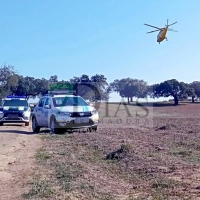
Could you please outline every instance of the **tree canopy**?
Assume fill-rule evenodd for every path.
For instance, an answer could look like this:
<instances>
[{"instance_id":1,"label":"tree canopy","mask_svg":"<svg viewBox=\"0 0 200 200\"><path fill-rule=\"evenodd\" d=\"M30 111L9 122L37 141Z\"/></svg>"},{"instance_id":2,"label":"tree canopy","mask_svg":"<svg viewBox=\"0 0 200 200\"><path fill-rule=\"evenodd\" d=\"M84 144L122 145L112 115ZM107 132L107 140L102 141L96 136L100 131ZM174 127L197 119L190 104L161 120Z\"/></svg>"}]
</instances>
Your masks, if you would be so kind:
<instances>
[{"instance_id":1,"label":"tree canopy","mask_svg":"<svg viewBox=\"0 0 200 200\"><path fill-rule=\"evenodd\" d=\"M100 101L108 101L109 97L109 85L105 76L100 74L96 74L96 75L90 77L87 75L83 74L83 75L79 77L75 77L72 79L70 79L70 83L72 83L73 84L76 91L77 91L78 95L82 96L84 99L95 102Z\"/></svg>"},{"instance_id":2,"label":"tree canopy","mask_svg":"<svg viewBox=\"0 0 200 200\"><path fill-rule=\"evenodd\" d=\"M108 101L111 93L116 92L122 97L126 97L129 104L135 98L145 98L149 96L150 98L168 97L172 96L174 99L174 104L177 106L180 100L188 99L188 97L192 97L192 102L196 98L200 98L200 81L195 81L191 83L187 83L181 82L175 79L167 80L163 82L151 85L148 85L144 80L134 79L129 77L121 79L116 79L109 84L106 77L101 74L96 74L89 77L86 73L80 76L76 76L68 80L64 80L60 81L57 75L53 75L48 79L29 76L25 76L21 75L15 70L13 66L7 65L3 65L0 69L0 100L10 94L17 95L25 95L32 98L39 97L47 93L51 90L60 90L67 89L74 90L81 96L86 100L95 102L100 101Z\"/></svg>"},{"instance_id":3,"label":"tree canopy","mask_svg":"<svg viewBox=\"0 0 200 200\"><path fill-rule=\"evenodd\" d=\"M130 100L134 97L139 98L145 98L147 95L147 83L145 81L136 79L128 78L124 78L120 80L117 79L113 81L110 85L110 90L115 92L119 93L120 96L123 97L127 98L129 104Z\"/></svg>"},{"instance_id":4,"label":"tree canopy","mask_svg":"<svg viewBox=\"0 0 200 200\"><path fill-rule=\"evenodd\" d=\"M152 88L152 93L151 95L153 98L158 97L156 98L163 97L167 97L172 96L174 99L174 104L177 105L178 105L179 100L187 99L187 98L192 96L194 95L194 91L189 86L189 85L183 82L180 82L175 79L171 79L160 83L161 84L154 84Z\"/></svg>"},{"instance_id":5,"label":"tree canopy","mask_svg":"<svg viewBox=\"0 0 200 200\"><path fill-rule=\"evenodd\" d=\"M1 99L8 95L9 93L10 95L11 90L17 87L18 85L18 76L16 71L13 66L7 65L5 65L0 68L0 99Z\"/></svg>"},{"instance_id":6,"label":"tree canopy","mask_svg":"<svg viewBox=\"0 0 200 200\"><path fill-rule=\"evenodd\" d=\"M192 97L192 102L194 102L194 98L197 97L195 98L200 98L200 81L195 81L189 84L192 89L193 87L194 93L194 95Z\"/></svg>"}]
</instances>

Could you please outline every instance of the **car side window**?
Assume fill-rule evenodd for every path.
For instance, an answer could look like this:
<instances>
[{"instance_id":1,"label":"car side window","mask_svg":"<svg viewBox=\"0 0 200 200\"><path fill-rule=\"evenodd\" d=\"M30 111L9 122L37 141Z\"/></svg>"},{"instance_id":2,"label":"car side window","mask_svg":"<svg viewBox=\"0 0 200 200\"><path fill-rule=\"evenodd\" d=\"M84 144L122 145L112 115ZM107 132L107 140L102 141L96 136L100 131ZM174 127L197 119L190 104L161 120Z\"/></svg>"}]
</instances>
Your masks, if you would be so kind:
<instances>
[{"instance_id":1,"label":"car side window","mask_svg":"<svg viewBox=\"0 0 200 200\"><path fill-rule=\"evenodd\" d=\"M47 98L42 97L44 98L41 98L39 103L38 106L39 107L43 107L44 103L46 99Z\"/></svg>"},{"instance_id":2,"label":"car side window","mask_svg":"<svg viewBox=\"0 0 200 200\"><path fill-rule=\"evenodd\" d=\"M50 98L47 98L45 102L45 105L51 105L51 103Z\"/></svg>"}]
</instances>

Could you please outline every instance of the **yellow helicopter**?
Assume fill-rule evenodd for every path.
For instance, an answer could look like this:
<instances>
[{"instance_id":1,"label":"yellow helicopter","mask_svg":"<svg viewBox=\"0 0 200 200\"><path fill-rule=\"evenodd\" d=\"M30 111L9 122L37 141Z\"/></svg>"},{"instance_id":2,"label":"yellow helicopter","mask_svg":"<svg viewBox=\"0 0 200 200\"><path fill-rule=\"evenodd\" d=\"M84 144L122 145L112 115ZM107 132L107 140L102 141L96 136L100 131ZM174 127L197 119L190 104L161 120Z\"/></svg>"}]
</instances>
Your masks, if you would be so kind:
<instances>
[{"instance_id":1,"label":"yellow helicopter","mask_svg":"<svg viewBox=\"0 0 200 200\"><path fill-rule=\"evenodd\" d=\"M165 38L167 42L168 40L166 36L167 32L167 31L171 31L178 32L174 30L169 28L168 27L173 25L177 23L178 22L171 23L173 24L168 25L168 18L167 21L167 26L166 24L164 28L160 28L147 24L143 24L157 29L157 30L152 31L146 33L151 33L153 32L160 31L157 36L157 41L160 45L160 41L161 43Z\"/></svg>"}]
</instances>

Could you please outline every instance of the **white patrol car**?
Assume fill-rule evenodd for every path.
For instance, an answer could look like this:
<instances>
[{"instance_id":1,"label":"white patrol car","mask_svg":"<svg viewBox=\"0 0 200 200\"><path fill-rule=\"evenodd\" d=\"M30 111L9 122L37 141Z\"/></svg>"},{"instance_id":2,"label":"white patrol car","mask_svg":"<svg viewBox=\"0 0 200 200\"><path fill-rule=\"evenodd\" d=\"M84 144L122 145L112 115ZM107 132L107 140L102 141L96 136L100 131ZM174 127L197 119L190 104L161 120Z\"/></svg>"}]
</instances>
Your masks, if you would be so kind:
<instances>
[{"instance_id":1,"label":"white patrol car","mask_svg":"<svg viewBox=\"0 0 200 200\"><path fill-rule=\"evenodd\" d=\"M64 132L68 130L76 129L87 128L91 131L93 130L96 131L98 126L99 118L98 112L93 106L88 104L83 98L77 95L73 94L49 94L44 96L43 96L35 107L32 114L32 128L33 132L39 132L41 127L50 128L53 133Z\"/></svg>"},{"instance_id":2,"label":"white patrol car","mask_svg":"<svg viewBox=\"0 0 200 200\"><path fill-rule=\"evenodd\" d=\"M4 123L25 123L25 126L29 126L30 117L31 113L31 110L28 104L28 102L25 96L6 96L8 97L4 99L3 102L2 106L0 108L0 123L1 127Z\"/></svg>"}]
</instances>

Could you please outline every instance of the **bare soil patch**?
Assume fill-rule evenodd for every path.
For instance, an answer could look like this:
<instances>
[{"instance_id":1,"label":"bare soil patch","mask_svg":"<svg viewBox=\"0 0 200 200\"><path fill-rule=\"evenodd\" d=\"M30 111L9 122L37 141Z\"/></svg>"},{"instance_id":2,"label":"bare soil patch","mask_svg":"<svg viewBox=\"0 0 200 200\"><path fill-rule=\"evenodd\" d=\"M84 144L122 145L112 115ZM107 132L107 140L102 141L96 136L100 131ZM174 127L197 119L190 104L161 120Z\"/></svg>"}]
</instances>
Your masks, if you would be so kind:
<instances>
[{"instance_id":1,"label":"bare soil patch","mask_svg":"<svg viewBox=\"0 0 200 200\"><path fill-rule=\"evenodd\" d=\"M186 105L175 106L171 105L154 107L150 106L146 106L150 111L147 117L152 123L143 123L127 125L126 117L127 111L123 110L117 111L117 118L122 120L117 122L101 123L97 132L77 132L69 134L57 135L47 133L43 134L44 147L40 152L38 159L39 164L49 170L49 174L46 176L50 190L43 192L38 191L32 198L49 199L122 199L130 200L133 199L200 199L200 178L199 174L200 156L200 125L199 104L184 104ZM127 107L133 112L144 116L145 112L144 108L131 105ZM119 104L109 104L109 116L112 120L118 108ZM102 104L99 109L101 115L101 119L108 119L106 108L108 105ZM133 119L136 115L132 116ZM53 191L48 193L47 191Z\"/></svg>"},{"instance_id":2,"label":"bare soil patch","mask_svg":"<svg viewBox=\"0 0 200 200\"><path fill-rule=\"evenodd\" d=\"M3 164L0 165L4 172L0 174L5 185L4 189L0 191L4 196L8 195L8 191L7 186L12 187L10 194L15 195L22 193L22 199L102 199L136 200L147 199L152 200L163 199L200 199L200 116L199 112L200 108L199 104L187 104L176 106L170 105L153 107L150 104L145 106L148 110L148 116L144 116L147 112L142 106L132 105L127 106L132 116L128 118L126 108L119 110L119 104L100 104L99 111L102 119L97 132L88 132L84 131L57 135L51 134L47 131L41 131L41 135L42 143L39 139L39 136L35 135L18 134L26 132L26 128L22 128L17 134L9 134L10 130L6 133L7 128L5 128L1 142L7 140L7 148L5 148L1 158ZM15 163L9 165L5 165L6 162L14 162L13 158L21 160L20 164ZM30 144L28 147L23 145L24 136ZM11 179L15 173L14 183L6 181ZM141 120L139 124L135 118L139 116ZM32 172L32 176L27 179L27 174ZM20 150L15 151L20 148L24 148L20 155ZM34 163L34 155L38 164ZM147 124L144 119L149 119ZM31 152L27 157L27 152ZM32 170L30 166L35 166ZM13 147L17 145L17 149ZM17 168L13 167L17 164ZM25 181L28 185L24 185ZM16 144L16 139L19 144Z\"/></svg>"},{"instance_id":3,"label":"bare soil patch","mask_svg":"<svg viewBox=\"0 0 200 200\"><path fill-rule=\"evenodd\" d=\"M25 127L21 125L5 125L0 127L0 199L5 200L17 199L21 199L21 194L26 191L27 187L27 182L30 178L30 174L34 171L36 166L35 163L35 151L43 144L39 136L31 134L31 127Z\"/></svg>"}]
</instances>

